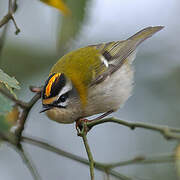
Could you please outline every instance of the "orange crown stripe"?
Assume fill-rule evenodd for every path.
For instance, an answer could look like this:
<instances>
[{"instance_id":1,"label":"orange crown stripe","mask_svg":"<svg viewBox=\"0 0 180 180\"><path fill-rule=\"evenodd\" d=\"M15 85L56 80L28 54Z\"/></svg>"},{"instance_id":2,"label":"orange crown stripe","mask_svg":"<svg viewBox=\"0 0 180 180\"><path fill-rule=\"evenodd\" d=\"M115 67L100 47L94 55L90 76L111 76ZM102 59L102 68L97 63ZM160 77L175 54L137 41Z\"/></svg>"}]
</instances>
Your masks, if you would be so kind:
<instances>
[{"instance_id":1,"label":"orange crown stripe","mask_svg":"<svg viewBox=\"0 0 180 180\"><path fill-rule=\"evenodd\" d=\"M45 105L48 104L52 104L56 99L56 97L54 97L47 99L43 99L42 103Z\"/></svg>"},{"instance_id":2,"label":"orange crown stripe","mask_svg":"<svg viewBox=\"0 0 180 180\"><path fill-rule=\"evenodd\" d=\"M49 98L50 94L52 85L56 79L57 78L61 75L61 73L57 73L53 76L52 76L47 85L45 94L47 98L48 96Z\"/></svg>"}]
</instances>

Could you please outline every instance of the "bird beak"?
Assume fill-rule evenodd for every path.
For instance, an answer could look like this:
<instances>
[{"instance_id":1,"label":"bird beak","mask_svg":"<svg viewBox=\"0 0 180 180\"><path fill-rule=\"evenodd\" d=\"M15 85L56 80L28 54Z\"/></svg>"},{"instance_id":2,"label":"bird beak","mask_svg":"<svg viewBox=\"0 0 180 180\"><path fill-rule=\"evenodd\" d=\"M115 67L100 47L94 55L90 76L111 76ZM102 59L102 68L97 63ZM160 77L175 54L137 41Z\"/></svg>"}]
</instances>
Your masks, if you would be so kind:
<instances>
[{"instance_id":1,"label":"bird beak","mask_svg":"<svg viewBox=\"0 0 180 180\"><path fill-rule=\"evenodd\" d=\"M43 109L38 113L42 113L47 111L55 107L58 108L66 108L66 107L59 105L55 105L57 104L53 105L43 105Z\"/></svg>"},{"instance_id":2,"label":"bird beak","mask_svg":"<svg viewBox=\"0 0 180 180\"><path fill-rule=\"evenodd\" d=\"M44 108L38 113L42 113L47 111L48 110L52 109L54 107L46 107L48 108Z\"/></svg>"}]
</instances>

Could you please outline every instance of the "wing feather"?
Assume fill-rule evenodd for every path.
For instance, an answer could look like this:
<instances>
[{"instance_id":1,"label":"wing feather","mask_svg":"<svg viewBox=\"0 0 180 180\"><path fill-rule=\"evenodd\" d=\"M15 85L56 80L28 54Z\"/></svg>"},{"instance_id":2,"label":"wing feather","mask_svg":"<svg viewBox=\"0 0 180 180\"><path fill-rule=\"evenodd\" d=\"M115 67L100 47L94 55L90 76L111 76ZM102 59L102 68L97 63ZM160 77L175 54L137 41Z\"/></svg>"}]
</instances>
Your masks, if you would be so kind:
<instances>
[{"instance_id":1,"label":"wing feather","mask_svg":"<svg viewBox=\"0 0 180 180\"><path fill-rule=\"evenodd\" d=\"M154 34L159 31L164 27L162 26L157 26L155 27L148 27L140 31L126 40L122 41L112 42L100 44L95 46L101 53L107 61L109 65L109 66L106 71L101 74L97 77L95 78L91 84L91 86L99 83L106 79L106 77L110 75L119 69L124 63L128 58L136 49L142 42L148 38L149 38ZM101 65L104 66L104 64Z\"/></svg>"}]
</instances>

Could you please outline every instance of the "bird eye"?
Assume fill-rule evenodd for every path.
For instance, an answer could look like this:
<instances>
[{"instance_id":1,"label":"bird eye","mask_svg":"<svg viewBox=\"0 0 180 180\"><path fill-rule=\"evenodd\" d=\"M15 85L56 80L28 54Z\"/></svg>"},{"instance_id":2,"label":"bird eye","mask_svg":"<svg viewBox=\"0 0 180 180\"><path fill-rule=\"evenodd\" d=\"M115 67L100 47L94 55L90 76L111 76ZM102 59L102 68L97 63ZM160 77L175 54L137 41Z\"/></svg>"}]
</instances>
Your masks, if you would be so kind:
<instances>
[{"instance_id":1,"label":"bird eye","mask_svg":"<svg viewBox=\"0 0 180 180\"><path fill-rule=\"evenodd\" d=\"M59 98L57 103L64 102L65 102L68 97L68 93L64 93L66 94L61 95Z\"/></svg>"},{"instance_id":2,"label":"bird eye","mask_svg":"<svg viewBox=\"0 0 180 180\"><path fill-rule=\"evenodd\" d=\"M67 98L65 97L67 96L64 95L60 96L60 100L61 102L65 102Z\"/></svg>"}]
</instances>

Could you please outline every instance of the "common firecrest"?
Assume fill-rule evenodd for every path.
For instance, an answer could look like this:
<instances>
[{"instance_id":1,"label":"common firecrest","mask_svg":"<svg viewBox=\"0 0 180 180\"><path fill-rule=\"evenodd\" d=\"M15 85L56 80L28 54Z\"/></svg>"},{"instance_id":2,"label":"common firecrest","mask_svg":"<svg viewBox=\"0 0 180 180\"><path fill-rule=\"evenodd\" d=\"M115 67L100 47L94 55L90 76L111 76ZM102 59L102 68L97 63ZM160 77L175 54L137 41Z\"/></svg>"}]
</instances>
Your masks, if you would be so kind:
<instances>
[{"instance_id":1,"label":"common firecrest","mask_svg":"<svg viewBox=\"0 0 180 180\"><path fill-rule=\"evenodd\" d=\"M48 117L60 123L72 123L76 120L97 114L104 113L101 118L117 110L124 104L131 94L133 86L133 70L132 63L135 58L137 47L145 40L163 28L162 26L157 26L155 27L148 27L140 31L126 40L92 45L73 51L63 56L52 68L49 76L44 86L42 94L42 100L43 108L42 112L46 111Z\"/></svg>"}]
</instances>

